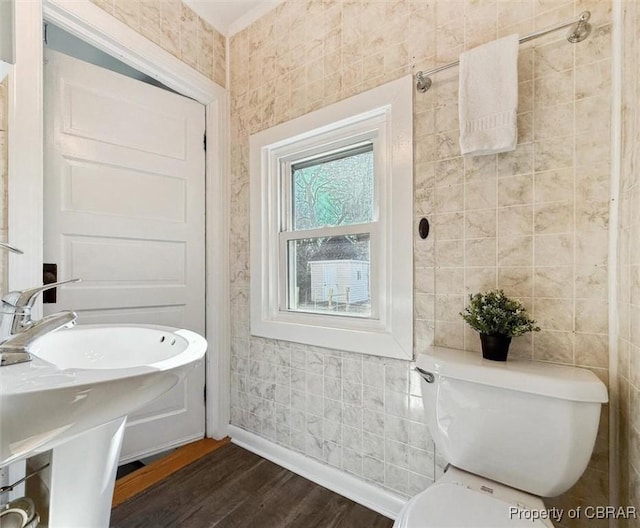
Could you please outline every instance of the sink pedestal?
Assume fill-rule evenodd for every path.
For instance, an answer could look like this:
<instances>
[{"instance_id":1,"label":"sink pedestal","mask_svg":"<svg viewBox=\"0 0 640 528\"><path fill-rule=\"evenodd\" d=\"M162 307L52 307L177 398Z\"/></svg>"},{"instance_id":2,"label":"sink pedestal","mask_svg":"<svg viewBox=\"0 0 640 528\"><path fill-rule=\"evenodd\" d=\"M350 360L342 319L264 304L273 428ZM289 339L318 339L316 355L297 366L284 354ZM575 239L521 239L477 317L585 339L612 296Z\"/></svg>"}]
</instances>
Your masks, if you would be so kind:
<instances>
[{"instance_id":1,"label":"sink pedestal","mask_svg":"<svg viewBox=\"0 0 640 528\"><path fill-rule=\"evenodd\" d=\"M126 422L126 416L92 429L52 449L49 515L48 528L108 528L116 473Z\"/></svg>"},{"instance_id":2,"label":"sink pedestal","mask_svg":"<svg viewBox=\"0 0 640 528\"><path fill-rule=\"evenodd\" d=\"M49 528L108 528L116 473L127 416L169 391L203 360L207 345L205 338L187 330L155 325L87 325L44 335L30 346L32 361L0 368L0 467L45 454L52 464L40 477L48 490L48 520L45 515L47 496L42 497L39 509ZM40 486L38 494L47 492Z\"/></svg>"}]
</instances>

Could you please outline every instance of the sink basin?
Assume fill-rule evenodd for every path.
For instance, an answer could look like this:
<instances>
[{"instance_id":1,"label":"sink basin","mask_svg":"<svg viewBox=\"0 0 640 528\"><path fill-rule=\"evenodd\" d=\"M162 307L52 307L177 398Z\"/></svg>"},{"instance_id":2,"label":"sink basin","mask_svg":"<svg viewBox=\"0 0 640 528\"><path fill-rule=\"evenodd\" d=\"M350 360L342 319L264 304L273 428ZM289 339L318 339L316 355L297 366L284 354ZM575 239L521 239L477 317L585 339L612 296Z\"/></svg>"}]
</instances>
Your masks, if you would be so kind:
<instances>
[{"instance_id":1,"label":"sink basin","mask_svg":"<svg viewBox=\"0 0 640 528\"><path fill-rule=\"evenodd\" d=\"M61 331L52 333L35 342L30 350L31 354L62 369L132 369L143 366L161 370L167 370L198 359L202 356L203 350L196 346L197 340L204 341L201 337L185 330L166 329L162 327L121 326L117 327L84 327L80 326L68 331Z\"/></svg>"},{"instance_id":2,"label":"sink basin","mask_svg":"<svg viewBox=\"0 0 640 528\"><path fill-rule=\"evenodd\" d=\"M207 345L204 338L191 331L160 326L120 325L116 326L88 325L51 333L34 342L29 350L33 357L33 361L0 368L0 467L13 462L53 448L91 429L127 415L170 390L204 355Z\"/></svg>"}]
</instances>

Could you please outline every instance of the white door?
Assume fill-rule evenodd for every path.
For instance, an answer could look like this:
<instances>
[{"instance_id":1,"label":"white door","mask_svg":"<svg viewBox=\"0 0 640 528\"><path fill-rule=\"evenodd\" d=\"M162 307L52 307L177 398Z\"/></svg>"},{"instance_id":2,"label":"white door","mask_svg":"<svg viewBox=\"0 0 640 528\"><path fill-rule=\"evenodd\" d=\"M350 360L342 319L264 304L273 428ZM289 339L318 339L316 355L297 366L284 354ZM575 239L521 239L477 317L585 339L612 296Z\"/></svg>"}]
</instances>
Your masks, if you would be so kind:
<instances>
[{"instance_id":1,"label":"white door","mask_svg":"<svg viewBox=\"0 0 640 528\"><path fill-rule=\"evenodd\" d=\"M45 314L70 309L79 312L78 323L151 323L186 328L204 335L205 278L204 141L205 122L203 105L186 98L47 49L45 53L45 94L44 260L58 265L58 280L79 277L83 282L58 288L56 304L44 304ZM204 361L187 380L151 405L130 416L121 457L123 463L205 436Z\"/></svg>"}]
</instances>

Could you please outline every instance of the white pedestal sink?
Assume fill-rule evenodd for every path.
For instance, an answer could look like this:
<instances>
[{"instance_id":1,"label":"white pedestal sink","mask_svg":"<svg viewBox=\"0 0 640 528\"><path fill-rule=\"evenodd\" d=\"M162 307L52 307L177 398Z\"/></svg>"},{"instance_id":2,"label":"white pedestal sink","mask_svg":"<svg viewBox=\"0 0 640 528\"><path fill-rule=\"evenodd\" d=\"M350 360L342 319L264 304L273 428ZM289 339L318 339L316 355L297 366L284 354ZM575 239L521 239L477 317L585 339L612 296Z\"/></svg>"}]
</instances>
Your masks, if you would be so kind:
<instances>
[{"instance_id":1,"label":"white pedestal sink","mask_svg":"<svg viewBox=\"0 0 640 528\"><path fill-rule=\"evenodd\" d=\"M51 333L36 341L30 349L33 361L0 368L0 467L52 449L49 528L99 528L108 526L114 482L127 415L168 391L203 357L207 346L205 339L191 331L159 326L121 325L117 326L91 325Z\"/></svg>"}]
</instances>

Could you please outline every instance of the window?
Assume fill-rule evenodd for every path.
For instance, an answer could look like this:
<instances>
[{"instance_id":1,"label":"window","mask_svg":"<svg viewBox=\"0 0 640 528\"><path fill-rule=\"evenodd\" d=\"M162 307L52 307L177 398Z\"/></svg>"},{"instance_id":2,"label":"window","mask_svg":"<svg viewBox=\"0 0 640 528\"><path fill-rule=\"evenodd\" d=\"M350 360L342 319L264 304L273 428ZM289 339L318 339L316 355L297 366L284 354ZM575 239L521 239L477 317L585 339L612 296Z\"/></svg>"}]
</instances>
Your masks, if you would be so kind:
<instances>
[{"instance_id":1,"label":"window","mask_svg":"<svg viewBox=\"0 0 640 528\"><path fill-rule=\"evenodd\" d=\"M364 353L409 359L412 355L412 78L407 77L251 136L251 333L256 335Z\"/></svg>"},{"instance_id":2,"label":"window","mask_svg":"<svg viewBox=\"0 0 640 528\"><path fill-rule=\"evenodd\" d=\"M280 283L287 289L281 297L286 300L284 310L354 317L369 317L378 311L372 305L370 282L358 282L358 276L363 269L369 270L371 265L371 243L375 244L374 191L374 149L371 140L361 144L284 166L283 173L291 176L284 190L284 220L280 235L280 258L286 263L284 280Z\"/></svg>"}]
</instances>

